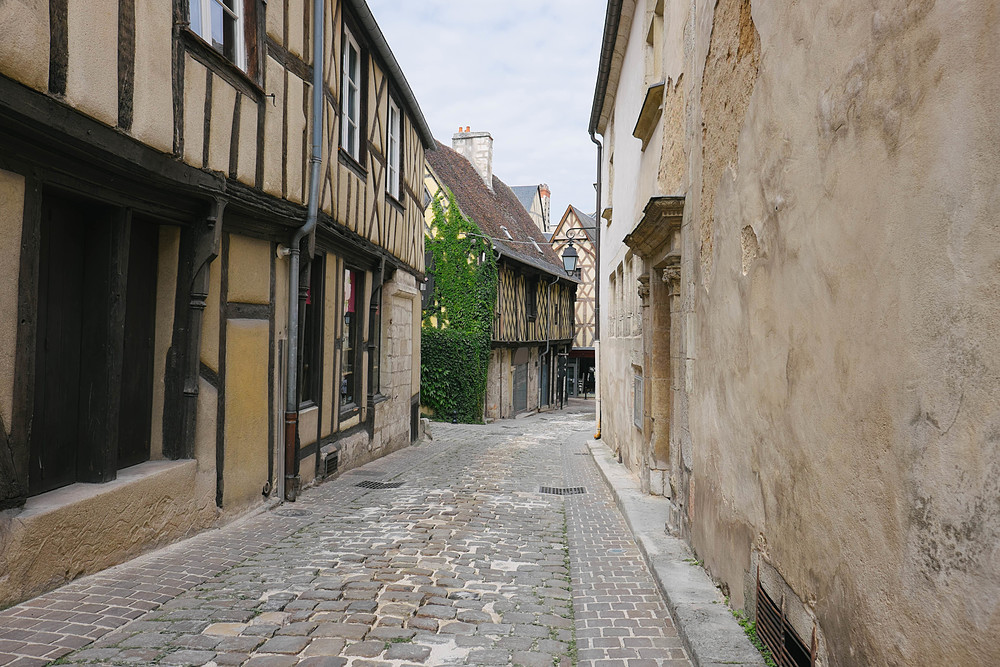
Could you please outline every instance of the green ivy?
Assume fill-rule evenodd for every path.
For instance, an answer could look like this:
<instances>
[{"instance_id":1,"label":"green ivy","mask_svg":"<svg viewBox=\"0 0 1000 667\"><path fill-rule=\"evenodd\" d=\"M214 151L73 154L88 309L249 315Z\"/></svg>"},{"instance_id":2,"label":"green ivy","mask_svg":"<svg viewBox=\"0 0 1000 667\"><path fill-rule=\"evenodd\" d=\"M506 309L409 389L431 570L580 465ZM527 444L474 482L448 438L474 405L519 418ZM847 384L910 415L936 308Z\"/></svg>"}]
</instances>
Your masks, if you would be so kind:
<instances>
[{"instance_id":1,"label":"green ivy","mask_svg":"<svg viewBox=\"0 0 1000 667\"><path fill-rule=\"evenodd\" d=\"M497 266L491 245L474 224L462 215L453 195L449 193L446 207L441 194L432 201L433 237L426 239L426 247L433 257L427 272L434 278L434 287L423 315L421 354L421 403L432 410L435 419L450 420L456 416L461 423L478 423L482 422L497 285Z\"/></svg>"}]
</instances>

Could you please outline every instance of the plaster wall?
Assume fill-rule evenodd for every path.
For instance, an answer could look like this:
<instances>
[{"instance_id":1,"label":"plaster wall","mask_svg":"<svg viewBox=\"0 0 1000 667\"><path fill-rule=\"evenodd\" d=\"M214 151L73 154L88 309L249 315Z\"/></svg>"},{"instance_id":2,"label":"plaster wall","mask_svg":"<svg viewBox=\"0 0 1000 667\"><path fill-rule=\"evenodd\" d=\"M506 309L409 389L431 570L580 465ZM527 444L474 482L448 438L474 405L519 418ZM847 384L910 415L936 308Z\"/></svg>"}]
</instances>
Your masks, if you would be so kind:
<instances>
[{"instance_id":1,"label":"plaster wall","mask_svg":"<svg viewBox=\"0 0 1000 667\"><path fill-rule=\"evenodd\" d=\"M993 4L892 0L864 6L842 0L818 4L698 1L690 25L687 138L689 179L685 256L689 422L694 453L690 511L693 547L738 606L743 604L753 555L773 566L815 619L825 639L824 664L994 664L1000 661L1000 503L1000 415L995 398L1000 390L1000 261L998 127L1000 15ZM752 46L759 39L759 70L751 73Z\"/></svg>"},{"instance_id":2,"label":"plaster wall","mask_svg":"<svg viewBox=\"0 0 1000 667\"><path fill-rule=\"evenodd\" d=\"M258 118L258 106L246 96L242 96L239 120L239 136L237 166L237 177L240 182L249 185L256 185L257 157Z\"/></svg>"},{"instance_id":3,"label":"plaster wall","mask_svg":"<svg viewBox=\"0 0 1000 667\"><path fill-rule=\"evenodd\" d=\"M232 137L234 113L236 98L236 90L220 76L213 74L210 132L208 159L208 168L228 175L230 162L230 150L232 143Z\"/></svg>"},{"instance_id":4,"label":"plaster wall","mask_svg":"<svg viewBox=\"0 0 1000 667\"><path fill-rule=\"evenodd\" d=\"M222 258L217 258L209 264L209 290L206 300L206 306L203 312L202 321L201 350L200 361L214 371L219 372L220 356L220 325L221 276Z\"/></svg>"},{"instance_id":5,"label":"plaster wall","mask_svg":"<svg viewBox=\"0 0 1000 667\"><path fill-rule=\"evenodd\" d=\"M137 139L165 153L171 152L173 148L172 68L163 66L172 59L172 31L161 28L172 23L172 4L156 0L136 0L135 5L135 80L133 102L133 119L131 132Z\"/></svg>"},{"instance_id":6,"label":"plaster wall","mask_svg":"<svg viewBox=\"0 0 1000 667\"><path fill-rule=\"evenodd\" d=\"M227 301L232 302L263 304L270 304L270 270L271 242L239 235L230 235L229 243Z\"/></svg>"},{"instance_id":7,"label":"plaster wall","mask_svg":"<svg viewBox=\"0 0 1000 667\"><path fill-rule=\"evenodd\" d=\"M50 28L49 27L49 0L10 0L4 4L0 17L0 34L3 38L0 42L0 61L3 65L4 74L36 90L45 91L48 85Z\"/></svg>"},{"instance_id":8,"label":"plaster wall","mask_svg":"<svg viewBox=\"0 0 1000 667\"><path fill-rule=\"evenodd\" d=\"M635 293L638 286L632 267L631 254L623 241L640 220L645 202L655 192L662 129L657 129L646 150L642 151L642 142L631 134L646 95L646 14L644 3L639 2L630 25L617 84L612 120L605 129L604 205L612 208L610 223L599 220L605 227L601 232L602 252L598 278L604 301L601 311L602 353L600 380L601 388L601 438L613 451L620 453L629 470L638 476L644 489L648 489L648 472L644 464L642 432L633 425L633 377L642 371L641 340L636 332L614 318L634 309ZM623 270L612 284L611 277L620 266Z\"/></svg>"},{"instance_id":9,"label":"plaster wall","mask_svg":"<svg viewBox=\"0 0 1000 667\"><path fill-rule=\"evenodd\" d=\"M68 51L68 64L66 76L66 100L77 109L110 126L118 125L118 22L107 17L118 17L118 0L68 0L67 9ZM37 50L33 46L31 54Z\"/></svg>"},{"instance_id":10,"label":"plaster wall","mask_svg":"<svg viewBox=\"0 0 1000 667\"><path fill-rule=\"evenodd\" d=\"M183 152L184 160L187 164L200 167L204 164L204 120L208 70L191 56L186 54L185 59L183 135Z\"/></svg>"},{"instance_id":11,"label":"plaster wall","mask_svg":"<svg viewBox=\"0 0 1000 667\"><path fill-rule=\"evenodd\" d=\"M259 362L268 354L269 325L266 320L231 319L227 321L225 414L224 435L224 472L223 507L229 509L247 506L260 499L263 486L268 480L268 365Z\"/></svg>"},{"instance_id":12,"label":"plaster wall","mask_svg":"<svg viewBox=\"0 0 1000 667\"><path fill-rule=\"evenodd\" d=\"M17 313L22 227L24 223L25 178L19 174L0 170L0 303L5 313ZM0 418L3 424L3 433L10 433L12 427L15 374L15 358L17 338L17 316L8 316L0 320Z\"/></svg>"},{"instance_id":13,"label":"plaster wall","mask_svg":"<svg viewBox=\"0 0 1000 667\"><path fill-rule=\"evenodd\" d=\"M161 224L159 228L159 251L158 274L156 290L156 333L154 342L153 397L152 408L151 459L163 459L163 430L160 426L163 422L165 399L165 384L167 361L174 325L175 304L177 297L177 278L180 247L180 228Z\"/></svg>"}]
</instances>

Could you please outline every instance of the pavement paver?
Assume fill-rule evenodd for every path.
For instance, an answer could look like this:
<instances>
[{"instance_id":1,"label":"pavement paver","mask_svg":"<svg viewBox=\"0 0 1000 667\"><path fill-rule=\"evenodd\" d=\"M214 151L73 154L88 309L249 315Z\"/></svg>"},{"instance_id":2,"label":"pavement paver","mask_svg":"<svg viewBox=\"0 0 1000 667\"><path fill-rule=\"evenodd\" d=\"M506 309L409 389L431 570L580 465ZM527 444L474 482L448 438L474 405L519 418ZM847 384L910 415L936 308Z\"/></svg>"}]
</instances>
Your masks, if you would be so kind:
<instances>
[{"instance_id":1,"label":"pavement paver","mask_svg":"<svg viewBox=\"0 0 1000 667\"><path fill-rule=\"evenodd\" d=\"M670 614L621 515L587 451L592 417L584 408L479 426L433 424L434 439L405 449L304 492L295 505L285 505L69 585L0 613L0 665L16 660L98 665L242 665L246 667L332 665L349 667L427 665L504 665L545 666L690 665ZM585 487L581 495L556 495L539 492L542 487ZM403 482L397 489L370 489L357 486L367 480Z\"/></svg>"}]
</instances>

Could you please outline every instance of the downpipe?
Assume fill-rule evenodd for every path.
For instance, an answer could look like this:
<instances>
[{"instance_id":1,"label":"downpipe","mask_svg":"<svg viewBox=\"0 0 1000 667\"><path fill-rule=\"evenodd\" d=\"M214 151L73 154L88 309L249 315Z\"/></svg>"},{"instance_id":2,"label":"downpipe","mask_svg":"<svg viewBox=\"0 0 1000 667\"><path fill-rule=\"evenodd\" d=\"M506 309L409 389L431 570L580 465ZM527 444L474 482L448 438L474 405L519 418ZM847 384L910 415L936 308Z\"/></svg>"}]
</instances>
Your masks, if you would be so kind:
<instances>
[{"instance_id":1,"label":"downpipe","mask_svg":"<svg viewBox=\"0 0 1000 667\"><path fill-rule=\"evenodd\" d=\"M595 223L595 261L596 265L595 290L595 333L594 337L596 356L600 356L600 328L601 322L600 318L601 266L601 235L602 225L601 221L603 144L596 138L594 130L590 130L590 139L597 147L597 169ZM602 395L600 391L600 378L596 375L597 366L595 363L595 391L596 431L593 439L601 439L602 409Z\"/></svg>"},{"instance_id":2,"label":"downpipe","mask_svg":"<svg viewBox=\"0 0 1000 667\"><path fill-rule=\"evenodd\" d=\"M289 246L288 355L286 382L284 469L284 496L286 501L295 502L299 490L300 480L296 472L298 425L298 371L300 252L301 241L315 230L318 215L320 174L322 162L322 127L324 74L323 61L325 0L313 0L313 62L311 140L309 195L306 221L293 235Z\"/></svg>"},{"instance_id":3,"label":"downpipe","mask_svg":"<svg viewBox=\"0 0 1000 667\"><path fill-rule=\"evenodd\" d=\"M557 275L550 284L547 285L547 304L551 313L551 287L560 280ZM548 355L550 351L551 341L551 331L546 338L546 349L542 356L544 357ZM539 383L538 398L538 410L541 411L541 402L542 390L541 383ZM550 359L549 387L551 395L552 376L553 376L551 363Z\"/></svg>"}]
</instances>

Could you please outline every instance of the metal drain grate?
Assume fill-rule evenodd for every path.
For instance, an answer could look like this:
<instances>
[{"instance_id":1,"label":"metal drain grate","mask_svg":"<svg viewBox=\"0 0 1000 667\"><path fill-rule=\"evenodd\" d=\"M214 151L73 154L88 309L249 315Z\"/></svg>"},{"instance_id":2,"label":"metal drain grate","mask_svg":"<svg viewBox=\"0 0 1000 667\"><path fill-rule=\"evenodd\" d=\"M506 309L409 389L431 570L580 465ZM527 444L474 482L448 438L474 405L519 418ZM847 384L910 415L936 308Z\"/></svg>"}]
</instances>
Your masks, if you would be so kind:
<instances>
[{"instance_id":1,"label":"metal drain grate","mask_svg":"<svg viewBox=\"0 0 1000 667\"><path fill-rule=\"evenodd\" d=\"M385 482L369 480L364 480L355 486L368 489L392 489L401 487L404 482Z\"/></svg>"},{"instance_id":2,"label":"metal drain grate","mask_svg":"<svg viewBox=\"0 0 1000 667\"><path fill-rule=\"evenodd\" d=\"M811 648L806 645L790 624L785 614L784 605L778 605L766 592L760 582L758 569L757 582L756 626L758 635L770 651L778 667L814 667L816 658L816 635L814 627Z\"/></svg>"},{"instance_id":3,"label":"metal drain grate","mask_svg":"<svg viewBox=\"0 0 1000 667\"><path fill-rule=\"evenodd\" d=\"M285 509L274 511L275 515L288 518L295 518L308 516L312 513L308 510L298 509Z\"/></svg>"},{"instance_id":4,"label":"metal drain grate","mask_svg":"<svg viewBox=\"0 0 1000 667\"><path fill-rule=\"evenodd\" d=\"M586 493L586 489L583 487L551 487L543 486L539 489L539 493L557 495L577 495Z\"/></svg>"}]
</instances>

